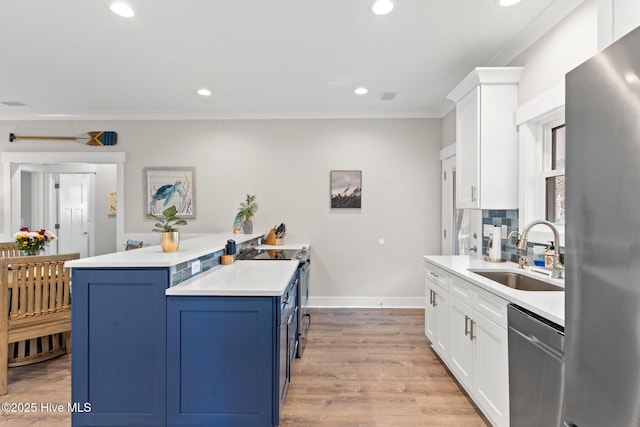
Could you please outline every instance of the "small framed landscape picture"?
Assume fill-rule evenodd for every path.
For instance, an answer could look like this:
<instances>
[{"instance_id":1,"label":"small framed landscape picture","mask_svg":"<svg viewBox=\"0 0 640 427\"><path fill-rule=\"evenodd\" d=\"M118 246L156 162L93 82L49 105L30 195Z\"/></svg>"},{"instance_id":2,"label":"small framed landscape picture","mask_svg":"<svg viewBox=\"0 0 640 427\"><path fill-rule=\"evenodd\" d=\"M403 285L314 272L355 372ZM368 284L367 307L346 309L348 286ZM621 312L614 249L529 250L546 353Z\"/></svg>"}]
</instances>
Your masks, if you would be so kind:
<instances>
[{"instance_id":1,"label":"small framed landscape picture","mask_svg":"<svg viewBox=\"0 0 640 427\"><path fill-rule=\"evenodd\" d=\"M352 171L336 170L330 172L330 183L331 209L338 209L342 208L361 209L362 187L362 171L350 170Z\"/></svg>"},{"instance_id":2,"label":"small framed landscape picture","mask_svg":"<svg viewBox=\"0 0 640 427\"><path fill-rule=\"evenodd\" d=\"M191 167L145 167L144 172L145 216L149 213L156 215L160 214L166 209L175 204L178 216L185 219L192 218L196 218L195 213L195 168Z\"/></svg>"}]
</instances>

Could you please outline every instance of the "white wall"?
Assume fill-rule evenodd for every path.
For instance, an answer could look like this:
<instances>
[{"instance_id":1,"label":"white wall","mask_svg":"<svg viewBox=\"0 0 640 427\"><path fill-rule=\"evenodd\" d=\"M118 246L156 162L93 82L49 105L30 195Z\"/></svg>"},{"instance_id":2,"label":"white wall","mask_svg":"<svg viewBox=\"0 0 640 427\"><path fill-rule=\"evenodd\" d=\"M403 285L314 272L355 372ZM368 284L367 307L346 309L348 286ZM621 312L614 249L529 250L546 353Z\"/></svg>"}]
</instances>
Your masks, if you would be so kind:
<instances>
[{"instance_id":1,"label":"white wall","mask_svg":"<svg viewBox=\"0 0 640 427\"><path fill-rule=\"evenodd\" d=\"M115 216L109 216L107 206L107 191L116 190L116 164L99 164L95 166L96 170L95 181L95 213L94 220L95 231L94 235L95 253L97 255L113 252L121 248L116 248L116 220Z\"/></svg>"},{"instance_id":2,"label":"white wall","mask_svg":"<svg viewBox=\"0 0 640 427\"><path fill-rule=\"evenodd\" d=\"M0 122L0 133L45 135L54 132L72 135L93 130L112 130L118 132L118 145L111 147L88 147L72 142L0 142L0 149L14 151L102 151L124 151L128 157L125 167L125 233L149 233L153 224L143 218L143 168L149 166L193 166L196 170L196 219L181 229L186 233L210 233L230 230L239 204L248 193L256 194L259 207L254 223L254 230L265 230L283 221L288 227L287 241L307 241L312 244L313 268L311 297L326 297L315 301L330 304L421 304L424 297L422 255L439 253L440 202L439 153L441 142L441 121L436 119L343 120L234 120L220 121ZM361 211L332 211L329 207L329 172L341 169L363 170L363 198ZM104 192L100 189L96 199L104 198ZM382 237L384 245L377 244Z\"/></svg>"},{"instance_id":3,"label":"white wall","mask_svg":"<svg viewBox=\"0 0 640 427\"><path fill-rule=\"evenodd\" d=\"M442 118L442 149L456 142L456 109L454 108Z\"/></svg>"},{"instance_id":4,"label":"white wall","mask_svg":"<svg viewBox=\"0 0 640 427\"><path fill-rule=\"evenodd\" d=\"M525 67L519 84L518 105L522 105L550 90L564 83L565 74L592 56L597 53L598 7L596 0L587 0L550 31L508 65Z\"/></svg>"}]
</instances>

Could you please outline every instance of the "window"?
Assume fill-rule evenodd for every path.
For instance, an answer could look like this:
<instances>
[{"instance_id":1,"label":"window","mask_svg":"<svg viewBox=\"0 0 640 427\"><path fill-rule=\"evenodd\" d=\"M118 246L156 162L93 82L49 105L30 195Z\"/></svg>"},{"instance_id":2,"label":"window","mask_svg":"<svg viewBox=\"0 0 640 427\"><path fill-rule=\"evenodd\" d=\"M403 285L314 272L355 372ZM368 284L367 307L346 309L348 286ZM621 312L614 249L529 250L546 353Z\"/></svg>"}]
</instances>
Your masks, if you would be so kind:
<instances>
[{"instance_id":1,"label":"window","mask_svg":"<svg viewBox=\"0 0 640 427\"><path fill-rule=\"evenodd\" d=\"M545 218L549 221L556 224L565 224L565 132L565 123L552 125L545 126L545 165L543 175L545 182Z\"/></svg>"},{"instance_id":2,"label":"window","mask_svg":"<svg viewBox=\"0 0 640 427\"><path fill-rule=\"evenodd\" d=\"M555 224L560 236L560 246L564 246L565 210L564 194L565 156L565 113L564 109L565 89L564 85L559 85L518 108L516 115L516 122L518 128L519 174L519 197L518 226L521 231L527 223L535 220L546 219ZM553 233L545 227L534 227L529 233L529 241L543 243L553 240Z\"/></svg>"}]
</instances>

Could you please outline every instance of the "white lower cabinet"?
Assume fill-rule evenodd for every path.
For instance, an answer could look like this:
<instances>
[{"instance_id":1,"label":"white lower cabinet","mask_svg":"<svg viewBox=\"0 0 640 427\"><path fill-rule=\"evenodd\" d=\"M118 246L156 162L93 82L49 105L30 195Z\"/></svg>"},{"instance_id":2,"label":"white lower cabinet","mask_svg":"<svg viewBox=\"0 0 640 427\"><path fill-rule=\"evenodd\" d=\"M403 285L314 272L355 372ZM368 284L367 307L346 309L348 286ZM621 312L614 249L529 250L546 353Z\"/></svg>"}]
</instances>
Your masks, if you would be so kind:
<instances>
[{"instance_id":1,"label":"white lower cabinet","mask_svg":"<svg viewBox=\"0 0 640 427\"><path fill-rule=\"evenodd\" d=\"M450 303L449 321L450 339L449 366L457 378L469 393L473 391L473 364L474 342L471 340L473 311L469 306L461 301L457 298L452 296Z\"/></svg>"},{"instance_id":2,"label":"white lower cabinet","mask_svg":"<svg viewBox=\"0 0 640 427\"><path fill-rule=\"evenodd\" d=\"M508 333L486 317L476 312L473 319L474 325L474 360L473 364L474 382L473 388L476 401L488 418L498 426L509 426L509 407L508 366Z\"/></svg>"},{"instance_id":3,"label":"white lower cabinet","mask_svg":"<svg viewBox=\"0 0 640 427\"><path fill-rule=\"evenodd\" d=\"M508 348L508 338L506 320L506 309L508 302L453 274L443 275L438 267L427 262L425 318L425 333L432 343L435 350L470 396L494 426L501 427L509 427ZM440 282L434 281L433 270L440 277Z\"/></svg>"},{"instance_id":4,"label":"white lower cabinet","mask_svg":"<svg viewBox=\"0 0 640 427\"><path fill-rule=\"evenodd\" d=\"M432 265L428 264L426 268L425 293L425 334L438 354L444 358L448 353L448 339L449 335L448 331L449 295L447 288L448 284L448 273Z\"/></svg>"},{"instance_id":5,"label":"white lower cabinet","mask_svg":"<svg viewBox=\"0 0 640 427\"><path fill-rule=\"evenodd\" d=\"M440 356L445 358L448 353L448 329L449 293L437 285L432 284L426 286L425 328L425 333Z\"/></svg>"}]
</instances>

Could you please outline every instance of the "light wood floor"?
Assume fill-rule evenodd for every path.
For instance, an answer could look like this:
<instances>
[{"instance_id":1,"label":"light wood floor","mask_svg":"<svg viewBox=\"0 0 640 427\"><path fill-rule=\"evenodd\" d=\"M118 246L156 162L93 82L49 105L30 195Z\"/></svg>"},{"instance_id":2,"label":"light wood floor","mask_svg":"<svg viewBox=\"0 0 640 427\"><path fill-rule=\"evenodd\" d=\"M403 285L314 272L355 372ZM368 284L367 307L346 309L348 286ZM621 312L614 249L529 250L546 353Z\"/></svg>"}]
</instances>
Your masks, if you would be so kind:
<instances>
[{"instance_id":1,"label":"light wood floor","mask_svg":"<svg viewBox=\"0 0 640 427\"><path fill-rule=\"evenodd\" d=\"M388 427L489 426L430 348L424 334L424 310L414 309L312 309L312 325L308 345L302 359L295 360L293 377L283 410L280 427ZM9 368L9 394L0 397L0 403L10 402L25 404L36 403L36 413L14 413L0 412L0 425L4 427L54 427L70 425L70 415L65 408L70 399L70 356L66 355L56 359L24 367ZM47 403L65 406L62 413L46 412Z\"/></svg>"},{"instance_id":2,"label":"light wood floor","mask_svg":"<svg viewBox=\"0 0 640 427\"><path fill-rule=\"evenodd\" d=\"M302 359L295 360L292 379L284 407L280 426L301 427L384 427L489 426L488 422L483 418L430 348L424 333L424 309L323 309L312 311L312 323L308 345Z\"/></svg>"}]
</instances>

